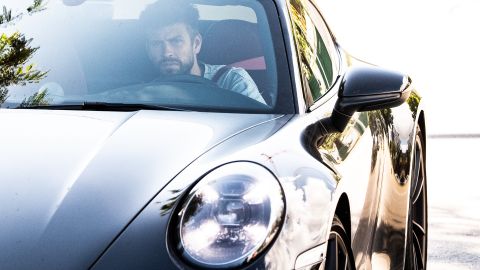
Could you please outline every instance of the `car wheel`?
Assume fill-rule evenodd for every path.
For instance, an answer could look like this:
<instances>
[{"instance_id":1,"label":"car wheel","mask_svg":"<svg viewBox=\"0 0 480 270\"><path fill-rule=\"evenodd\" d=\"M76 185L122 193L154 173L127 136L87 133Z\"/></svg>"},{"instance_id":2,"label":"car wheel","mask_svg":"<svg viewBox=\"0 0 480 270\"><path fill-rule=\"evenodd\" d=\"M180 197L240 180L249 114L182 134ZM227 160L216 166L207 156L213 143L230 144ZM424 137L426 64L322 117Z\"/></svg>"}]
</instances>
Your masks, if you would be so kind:
<instances>
[{"instance_id":1,"label":"car wheel","mask_svg":"<svg viewBox=\"0 0 480 270\"><path fill-rule=\"evenodd\" d=\"M412 171L410 201L409 207L410 207L407 230L407 244L405 265L405 269L411 270L409 269L417 270L426 269L427 257L428 216L427 195L427 187L425 161L425 154L422 136L419 128L417 126L417 136L416 134Z\"/></svg>"},{"instance_id":2,"label":"car wheel","mask_svg":"<svg viewBox=\"0 0 480 270\"><path fill-rule=\"evenodd\" d=\"M325 266L325 270L332 270L343 269L341 270L355 269L354 264L349 238L347 236L346 231L340 219L335 214L332 224L332 226L327 246L327 252Z\"/></svg>"}]
</instances>

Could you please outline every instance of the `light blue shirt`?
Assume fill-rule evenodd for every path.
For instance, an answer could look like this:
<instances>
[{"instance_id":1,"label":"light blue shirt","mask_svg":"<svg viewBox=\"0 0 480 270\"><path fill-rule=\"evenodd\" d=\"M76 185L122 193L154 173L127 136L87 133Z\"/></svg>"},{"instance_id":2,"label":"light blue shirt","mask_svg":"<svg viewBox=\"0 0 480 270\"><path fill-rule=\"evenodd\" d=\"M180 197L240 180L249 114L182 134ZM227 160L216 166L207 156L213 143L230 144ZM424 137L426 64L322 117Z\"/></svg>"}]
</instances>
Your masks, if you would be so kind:
<instances>
[{"instance_id":1,"label":"light blue shirt","mask_svg":"<svg viewBox=\"0 0 480 270\"><path fill-rule=\"evenodd\" d=\"M255 83L245 69L236 67L232 67L227 71L218 79L217 84L219 87L233 91L242 94L260 102L266 104L264 99L258 89ZM226 65L214 65L204 64L205 69L203 77L207 79L211 80L220 69Z\"/></svg>"}]
</instances>

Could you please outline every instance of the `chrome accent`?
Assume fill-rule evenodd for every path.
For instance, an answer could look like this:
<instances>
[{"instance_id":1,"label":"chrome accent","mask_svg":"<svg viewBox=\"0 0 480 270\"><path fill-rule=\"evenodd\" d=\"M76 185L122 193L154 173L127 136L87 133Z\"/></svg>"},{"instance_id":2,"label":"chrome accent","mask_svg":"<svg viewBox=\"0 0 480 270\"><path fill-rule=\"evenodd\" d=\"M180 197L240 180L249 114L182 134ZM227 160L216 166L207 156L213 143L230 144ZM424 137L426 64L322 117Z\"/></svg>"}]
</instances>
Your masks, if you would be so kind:
<instances>
[{"instance_id":1,"label":"chrome accent","mask_svg":"<svg viewBox=\"0 0 480 270\"><path fill-rule=\"evenodd\" d=\"M304 252L297 257L295 264L295 269L299 270L302 269L310 269L311 266L322 263L324 260L325 251L327 242L324 243Z\"/></svg>"}]
</instances>

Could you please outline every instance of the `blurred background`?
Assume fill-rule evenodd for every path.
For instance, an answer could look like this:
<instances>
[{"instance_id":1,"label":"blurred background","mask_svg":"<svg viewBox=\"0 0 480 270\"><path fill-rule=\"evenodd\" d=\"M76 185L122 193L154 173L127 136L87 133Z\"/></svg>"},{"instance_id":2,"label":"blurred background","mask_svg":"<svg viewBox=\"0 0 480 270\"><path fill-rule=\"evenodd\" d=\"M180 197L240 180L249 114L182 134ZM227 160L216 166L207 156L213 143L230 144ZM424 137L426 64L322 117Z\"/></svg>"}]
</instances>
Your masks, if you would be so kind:
<instances>
[{"instance_id":1,"label":"blurred background","mask_svg":"<svg viewBox=\"0 0 480 270\"><path fill-rule=\"evenodd\" d=\"M480 107L480 86L478 85L480 57L480 0L412 0L392 1L370 0L319 0L324 16L342 47L356 57L384 67L398 70L408 74L412 77L426 104L426 112L428 139L427 146L427 157L429 217L428 269L449 269L453 270L480 269L480 185L477 171L480 142L480 122L477 117Z\"/></svg>"}]
</instances>

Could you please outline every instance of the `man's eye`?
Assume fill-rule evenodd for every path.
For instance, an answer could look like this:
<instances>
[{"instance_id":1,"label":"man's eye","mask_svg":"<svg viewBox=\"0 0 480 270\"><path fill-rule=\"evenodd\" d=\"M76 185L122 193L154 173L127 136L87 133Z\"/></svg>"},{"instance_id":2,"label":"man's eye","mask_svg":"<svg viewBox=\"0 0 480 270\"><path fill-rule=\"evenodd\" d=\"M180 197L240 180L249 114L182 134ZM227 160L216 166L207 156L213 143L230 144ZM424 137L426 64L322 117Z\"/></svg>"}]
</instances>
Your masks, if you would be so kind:
<instances>
[{"instance_id":1,"label":"man's eye","mask_svg":"<svg viewBox=\"0 0 480 270\"><path fill-rule=\"evenodd\" d=\"M181 45L183 43L183 39L179 38L175 39L173 39L172 42L174 45Z\"/></svg>"}]
</instances>

